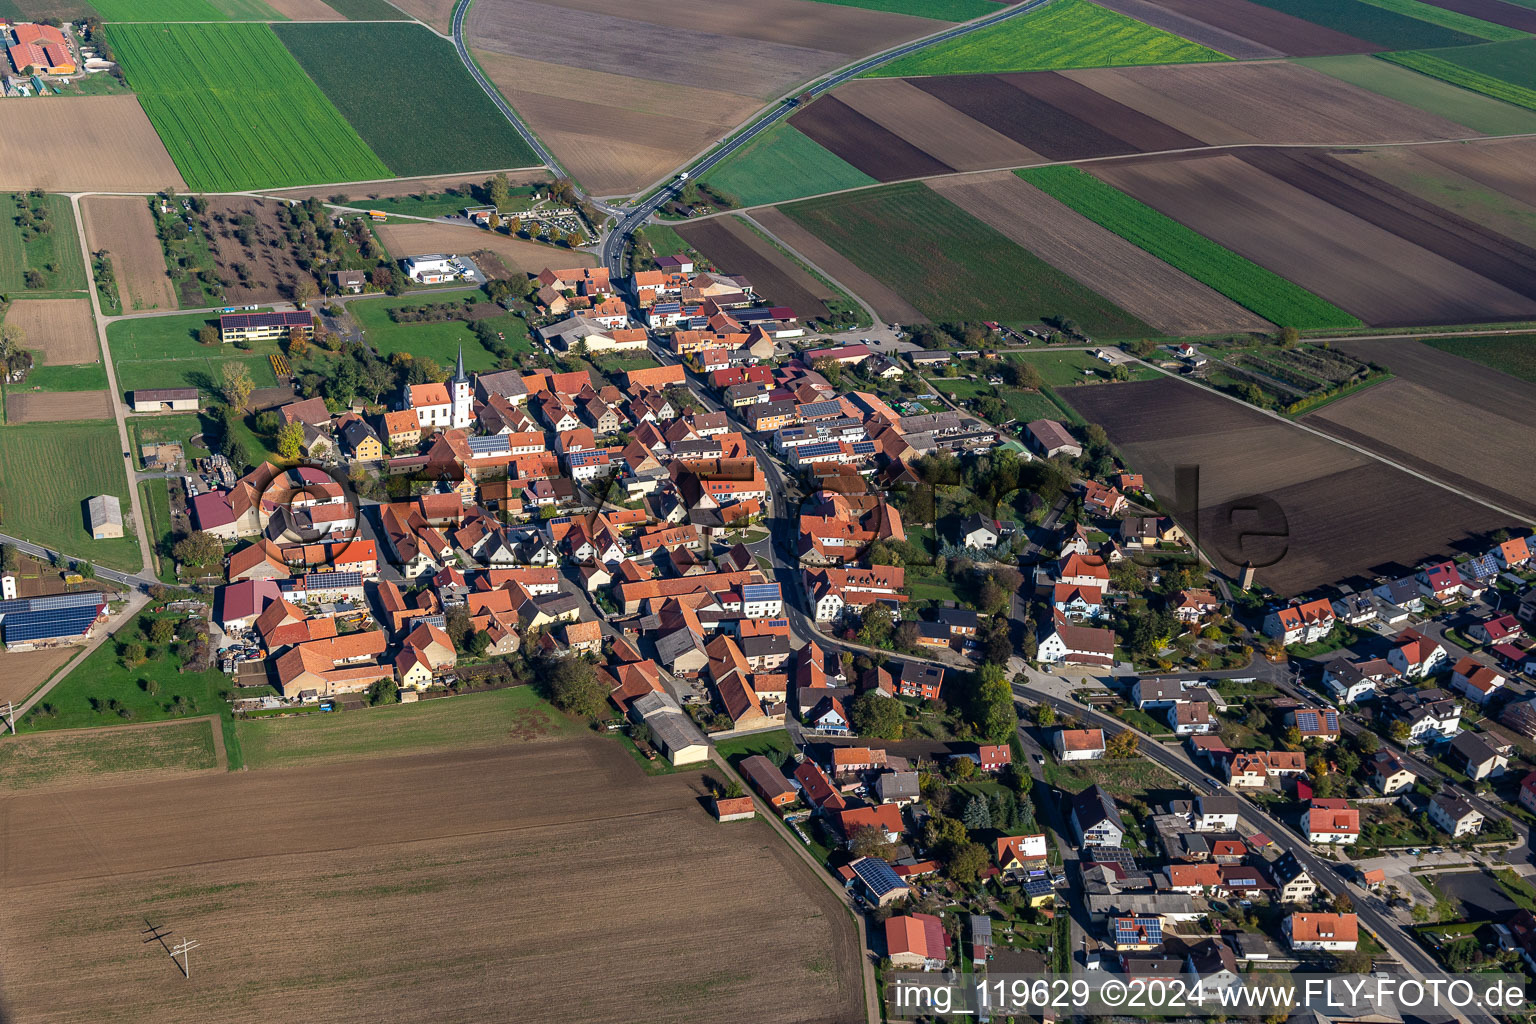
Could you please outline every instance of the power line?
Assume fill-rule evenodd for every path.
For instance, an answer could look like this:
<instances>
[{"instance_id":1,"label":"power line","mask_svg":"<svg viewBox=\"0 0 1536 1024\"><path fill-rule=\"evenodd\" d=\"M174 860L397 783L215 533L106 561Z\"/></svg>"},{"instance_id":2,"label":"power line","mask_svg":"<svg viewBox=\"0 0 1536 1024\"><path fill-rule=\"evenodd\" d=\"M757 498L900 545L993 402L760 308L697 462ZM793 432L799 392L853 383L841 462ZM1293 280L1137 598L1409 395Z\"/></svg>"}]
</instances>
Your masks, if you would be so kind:
<instances>
[{"instance_id":1,"label":"power line","mask_svg":"<svg viewBox=\"0 0 1536 1024\"><path fill-rule=\"evenodd\" d=\"M7 701L2 705L0 705L0 722L3 722L9 729L12 735L15 735L15 712L12 702Z\"/></svg>"},{"instance_id":2,"label":"power line","mask_svg":"<svg viewBox=\"0 0 1536 1024\"><path fill-rule=\"evenodd\" d=\"M176 945L171 951L173 961L178 954L183 955L184 963L183 971L186 978L190 980L190 950L201 946L198 941L187 939Z\"/></svg>"}]
</instances>

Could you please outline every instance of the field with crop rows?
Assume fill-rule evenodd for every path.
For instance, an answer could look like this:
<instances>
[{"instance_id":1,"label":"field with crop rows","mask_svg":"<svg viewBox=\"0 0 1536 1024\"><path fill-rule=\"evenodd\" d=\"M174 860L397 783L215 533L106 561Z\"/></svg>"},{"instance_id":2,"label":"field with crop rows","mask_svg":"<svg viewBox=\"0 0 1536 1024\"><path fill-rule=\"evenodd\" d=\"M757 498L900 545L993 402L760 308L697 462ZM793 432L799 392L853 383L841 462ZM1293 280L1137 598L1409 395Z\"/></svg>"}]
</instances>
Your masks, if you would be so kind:
<instances>
[{"instance_id":1,"label":"field with crop rows","mask_svg":"<svg viewBox=\"0 0 1536 1024\"><path fill-rule=\"evenodd\" d=\"M1275 324L1302 328L1358 326L1361 321L1313 294L1246 259L1080 170L1064 167L1019 170L1019 175L1061 202Z\"/></svg>"},{"instance_id":2,"label":"field with crop rows","mask_svg":"<svg viewBox=\"0 0 1536 1024\"><path fill-rule=\"evenodd\" d=\"M1381 54L1381 58L1460 87L1527 108L1536 110L1536 37L1522 40L1440 50L1423 50Z\"/></svg>"},{"instance_id":3,"label":"field with crop rows","mask_svg":"<svg viewBox=\"0 0 1536 1024\"><path fill-rule=\"evenodd\" d=\"M418 176L462 170L485 170L529 166L538 162L531 149L467 72L449 43L416 24L288 24L273 27L279 38L370 147L398 176Z\"/></svg>"},{"instance_id":4,"label":"field with crop rows","mask_svg":"<svg viewBox=\"0 0 1536 1024\"><path fill-rule=\"evenodd\" d=\"M280 21L284 17L260 0L98 0L93 0L92 5L106 22L193 22L233 20L240 21Z\"/></svg>"},{"instance_id":5,"label":"field with crop rows","mask_svg":"<svg viewBox=\"0 0 1536 1024\"><path fill-rule=\"evenodd\" d=\"M1427 23L1487 41L1500 41L1526 38L1526 34L1518 29L1483 20L1470 14L1414 0L1365 0L1368 4Z\"/></svg>"},{"instance_id":6,"label":"field with crop rows","mask_svg":"<svg viewBox=\"0 0 1536 1024\"><path fill-rule=\"evenodd\" d=\"M1364 0L1252 0L1258 4L1313 23L1392 49L1468 45L1482 41L1480 37L1452 30L1396 11Z\"/></svg>"},{"instance_id":7,"label":"field with crop rows","mask_svg":"<svg viewBox=\"0 0 1536 1024\"><path fill-rule=\"evenodd\" d=\"M1460 338L1428 339L1424 344L1470 361L1476 362L1500 372L1536 384L1536 334Z\"/></svg>"},{"instance_id":8,"label":"field with crop rows","mask_svg":"<svg viewBox=\"0 0 1536 1024\"><path fill-rule=\"evenodd\" d=\"M220 191L388 178L392 173L356 133L266 25L251 24L113 25L109 36L131 84L190 189Z\"/></svg>"},{"instance_id":9,"label":"field with crop rows","mask_svg":"<svg viewBox=\"0 0 1536 1024\"><path fill-rule=\"evenodd\" d=\"M780 123L756 138L707 175L704 180L741 206L751 206L873 184L876 180L809 138L788 123Z\"/></svg>"},{"instance_id":10,"label":"field with crop rows","mask_svg":"<svg viewBox=\"0 0 1536 1024\"><path fill-rule=\"evenodd\" d=\"M1167 64L1230 60L1229 56L1084 0L1058 0L1044 8L909 55L866 72L863 77L891 77L1154 64Z\"/></svg>"}]
</instances>

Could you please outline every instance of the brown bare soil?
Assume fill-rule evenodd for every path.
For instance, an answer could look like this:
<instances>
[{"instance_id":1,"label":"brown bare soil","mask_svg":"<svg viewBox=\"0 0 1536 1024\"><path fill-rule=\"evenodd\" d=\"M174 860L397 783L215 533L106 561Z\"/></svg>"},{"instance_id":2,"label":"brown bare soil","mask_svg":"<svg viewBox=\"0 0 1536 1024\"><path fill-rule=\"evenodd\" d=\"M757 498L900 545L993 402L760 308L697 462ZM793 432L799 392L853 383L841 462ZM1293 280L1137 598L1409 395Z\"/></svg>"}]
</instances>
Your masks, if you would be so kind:
<instances>
[{"instance_id":1,"label":"brown bare soil","mask_svg":"<svg viewBox=\"0 0 1536 1024\"><path fill-rule=\"evenodd\" d=\"M668 174L687 158L706 147L761 106L759 99L736 92L699 88L556 64L477 49L474 55L493 81L567 169L597 194L620 194L635 191Z\"/></svg>"},{"instance_id":2,"label":"brown bare soil","mask_svg":"<svg viewBox=\"0 0 1536 1024\"><path fill-rule=\"evenodd\" d=\"M584 267L596 265L595 256L579 250L570 250L523 240L476 227L420 222L395 222L377 225L378 238L397 261L411 255L434 253L467 254L482 248L496 253L507 267L523 272L535 273L547 267Z\"/></svg>"},{"instance_id":3,"label":"brown bare soil","mask_svg":"<svg viewBox=\"0 0 1536 1024\"><path fill-rule=\"evenodd\" d=\"M110 394L106 390L77 392L31 392L10 390L6 396L6 418L12 423L59 422L111 418L113 414Z\"/></svg>"},{"instance_id":4,"label":"brown bare soil","mask_svg":"<svg viewBox=\"0 0 1536 1024\"><path fill-rule=\"evenodd\" d=\"M444 35L450 34L452 27L452 12L456 0L389 0L396 8L424 22Z\"/></svg>"},{"instance_id":5,"label":"brown bare soil","mask_svg":"<svg viewBox=\"0 0 1536 1024\"><path fill-rule=\"evenodd\" d=\"M1536 139L1490 139L1463 146L1441 146L1423 147L1422 152L1425 157L1441 166L1457 172L1526 204L1536 205L1536 176L1531 175L1530 168L1536 160Z\"/></svg>"},{"instance_id":6,"label":"brown bare soil","mask_svg":"<svg viewBox=\"0 0 1536 1024\"><path fill-rule=\"evenodd\" d=\"M0 650L0 702L20 703L47 680L53 673L79 651L78 646L30 651L10 651Z\"/></svg>"},{"instance_id":7,"label":"brown bare soil","mask_svg":"<svg viewBox=\"0 0 1536 1024\"><path fill-rule=\"evenodd\" d=\"M1096 292L1168 334L1174 335L1274 329L1268 322L1043 193L1014 174L1006 171L991 175L930 181L934 190Z\"/></svg>"},{"instance_id":8,"label":"brown bare soil","mask_svg":"<svg viewBox=\"0 0 1536 1024\"><path fill-rule=\"evenodd\" d=\"M866 272L776 208L765 208L752 211L751 217L772 235L874 308L879 317L886 322L919 323L927 322L927 318L887 286Z\"/></svg>"},{"instance_id":9,"label":"brown bare soil","mask_svg":"<svg viewBox=\"0 0 1536 1024\"><path fill-rule=\"evenodd\" d=\"M1388 367L1396 378L1329 405L1304 419L1310 425L1380 453L1442 481L1513 510L1536 517L1536 496L1521 482L1536 478L1536 424L1530 413L1536 406L1536 386L1415 341L1360 340L1337 343L1348 354Z\"/></svg>"},{"instance_id":10,"label":"brown bare soil","mask_svg":"<svg viewBox=\"0 0 1536 1024\"><path fill-rule=\"evenodd\" d=\"M145 785L12 796L4 803L6 912L0 930L7 951L5 999L19 1019L100 1020L106 1016L167 1021L384 1020L667 1021L847 1022L863 1015L858 937L841 903L765 822L718 825L701 806L702 781L692 774L647 779L617 744L591 739L269 772L222 773ZM158 945L142 942L146 921L200 941L189 982Z\"/></svg>"},{"instance_id":11,"label":"brown bare soil","mask_svg":"<svg viewBox=\"0 0 1536 1024\"><path fill-rule=\"evenodd\" d=\"M1132 465L1159 494L1174 495L1174 466L1198 465L1200 507L1195 520L1201 546L1223 572L1236 573L1239 559L1276 562L1258 567L1258 581L1286 597L1332 582L1404 570L1427 557L1486 546L1486 534L1509 524L1495 513L1460 496L1243 405L1173 378L1154 381L1066 388L1061 393L1087 420L1101 424ZM1249 496L1262 495L1277 503L1284 520L1263 521L1263 530L1283 529L1288 536L1280 547L1271 539L1251 537L1245 542L1235 531L1261 529L1255 516L1234 511L1248 506Z\"/></svg>"},{"instance_id":12,"label":"brown bare soil","mask_svg":"<svg viewBox=\"0 0 1536 1024\"><path fill-rule=\"evenodd\" d=\"M790 125L876 180L887 181L950 173L954 167L912 144L832 96L825 96L790 117Z\"/></svg>"},{"instance_id":13,"label":"brown bare soil","mask_svg":"<svg viewBox=\"0 0 1536 1024\"><path fill-rule=\"evenodd\" d=\"M841 5L827 12L817 0L757 0L722 3L717 0L559 0L560 7L603 15L614 15L665 28L681 28L743 39L830 50L850 55L876 52L903 41L932 33L949 23Z\"/></svg>"},{"instance_id":14,"label":"brown bare soil","mask_svg":"<svg viewBox=\"0 0 1536 1024\"><path fill-rule=\"evenodd\" d=\"M1042 114L1052 111L1060 112L1046 119L1059 118L1063 133L1081 132L1083 124L1103 132L1119 143L1118 152L1153 152L1188 148L1200 145L1200 140L1085 86L1071 78L1056 72L1004 75L1005 81L1024 92L1039 104Z\"/></svg>"},{"instance_id":15,"label":"brown bare soil","mask_svg":"<svg viewBox=\"0 0 1536 1024\"><path fill-rule=\"evenodd\" d=\"M833 297L833 293L800 265L788 259L771 244L736 217L722 217L679 226L675 229L689 244L709 258L722 273L745 276L751 280L757 293L775 304L792 307L802 319L826 317L829 311L823 300Z\"/></svg>"},{"instance_id":16,"label":"brown bare soil","mask_svg":"<svg viewBox=\"0 0 1536 1024\"><path fill-rule=\"evenodd\" d=\"M1047 162L1045 158L988 126L960 112L906 79L856 79L837 89L836 99L907 142L957 170L975 170L1022 166Z\"/></svg>"},{"instance_id":17,"label":"brown bare soil","mask_svg":"<svg viewBox=\"0 0 1536 1024\"><path fill-rule=\"evenodd\" d=\"M1429 152L1442 147L1397 147L1334 152L1331 156L1337 160L1529 246L1536 246L1536 206L1514 199L1464 174L1446 167L1430 158Z\"/></svg>"},{"instance_id":18,"label":"brown bare soil","mask_svg":"<svg viewBox=\"0 0 1536 1024\"><path fill-rule=\"evenodd\" d=\"M166 270L162 250L147 203L142 197L120 196L91 196L83 199L80 206L88 243L92 252L105 249L109 252L122 301L127 312L177 308L175 288Z\"/></svg>"},{"instance_id":19,"label":"brown bare soil","mask_svg":"<svg viewBox=\"0 0 1536 1024\"><path fill-rule=\"evenodd\" d=\"M40 363L47 365L91 363L99 361L100 348L89 299L17 299L11 305L4 318L6 322L20 326L25 332L24 347L33 352Z\"/></svg>"},{"instance_id":20,"label":"brown bare soil","mask_svg":"<svg viewBox=\"0 0 1536 1024\"><path fill-rule=\"evenodd\" d=\"M40 188L55 192L88 190L149 192L171 187L185 190L185 184L134 95L124 94L88 97L50 97L50 103L0 103L0 138L26 141L26 145L8 144L0 149L0 189Z\"/></svg>"},{"instance_id":21,"label":"brown bare soil","mask_svg":"<svg viewBox=\"0 0 1536 1024\"><path fill-rule=\"evenodd\" d=\"M454 189L468 195L472 189L484 187L491 176L484 174L465 175L457 174L396 179L347 185L338 190L335 186L324 188L306 187L273 191L262 194L276 197L301 200L313 197L326 201L336 195L346 195L349 205L364 206L370 198L384 198L436 193ZM549 182L549 172L539 169L508 169L520 172L508 174L509 183L516 185Z\"/></svg>"},{"instance_id":22,"label":"brown bare soil","mask_svg":"<svg viewBox=\"0 0 1536 1024\"><path fill-rule=\"evenodd\" d=\"M1261 62L1066 71L1060 74L1213 146L1247 143L1340 145L1465 138L1481 133L1393 100L1362 90L1305 67L1284 62Z\"/></svg>"},{"instance_id":23,"label":"brown bare soil","mask_svg":"<svg viewBox=\"0 0 1536 1024\"><path fill-rule=\"evenodd\" d=\"M277 12L294 21L341 21L347 20L321 0L264 0Z\"/></svg>"},{"instance_id":24,"label":"brown bare soil","mask_svg":"<svg viewBox=\"0 0 1536 1024\"><path fill-rule=\"evenodd\" d=\"M1261 172L1230 153L1203 156L1121 161L1092 166L1092 173L1190 227L1376 325L1426 324L1527 319L1536 307L1532 301L1338 207Z\"/></svg>"},{"instance_id":25,"label":"brown bare soil","mask_svg":"<svg viewBox=\"0 0 1536 1024\"><path fill-rule=\"evenodd\" d=\"M1242 60L1249 60L1285 56L1282 51L1158 5L1148 0L1101 0L1099 5Z\"/></svg>"},{"instance_id":26,"label":"brown bare soil","mask_svg":"<svg viewBox=\"0 0 1536 1024\"><path fill-rule=\"evenodd\" d=\"M1239 35L1292 56L1310 56L1380 52L1385 47L1246 0L1156 0L1158 6L1203 22L1221 30Z\"/></svg>"},{"instance_id":27,"label":"brown bare soil","mask_svg":"<svg viewBox=\"0 0 1536 1024\"><path fill-rule=\"evenodd\" d=\"M1425 0L1434 6L1526 32L1536 33L1536 11L1499 0Z\"/></svg>"},{"instance_id":28,"label":"brown bare soil","mask_svg":"<svg viewBox=\"0 0 1536 1024\"><path fill-rule=\"evenodd\" d=\"M15 0L15 5L25 17L34 20L50 17L73 20L93 16L97 13L92 7L77 0Z\"/></svg>"}]
</instances>

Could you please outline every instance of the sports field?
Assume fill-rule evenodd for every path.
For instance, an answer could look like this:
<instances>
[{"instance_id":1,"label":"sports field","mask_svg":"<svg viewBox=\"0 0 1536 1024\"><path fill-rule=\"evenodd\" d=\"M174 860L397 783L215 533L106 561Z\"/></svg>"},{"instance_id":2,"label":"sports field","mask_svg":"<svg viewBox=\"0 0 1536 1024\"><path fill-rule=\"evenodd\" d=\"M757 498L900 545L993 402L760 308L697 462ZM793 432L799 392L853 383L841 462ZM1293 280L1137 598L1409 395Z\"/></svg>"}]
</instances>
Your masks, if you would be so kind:
<instances>
[{"instance_id":1,"label":"sports field","mask_svg":"<svg viewBox=\"0 0 1536 1024\"><path fill-rule=\"evenodd\" d=\"M131 501L115 424L109 421L9 425L0 430L0 513L3 532L41 544L72 556L89 558L121 570L138 571L142 558L133 532L126 522L124 538L94 540L86 530L84 501L100 493L119 496L126 519Z\"/></svg>"},{"instance_id":2,"label":"sports field","mask_svg":"<svg viewBox=\"0 0 1536 1024\"><path fill-rule=\"evenodd\" d=\"M866 72L862 77L892 77L1182 63L1231 60L1226 55L1173 34L1083 0L1057 0L1048 6L907 56Z\"/></svg>"},{"instance_id":3,"label":"sports field","mask_svg":"<svg viewBox=\"0 0 1536 1024\"><path fill-rule=\"evenodd\" d=\"M1148 325L1105 300L920 183L907 183L842 195L812 199L782 207L783 212L935 321L990 319L1016 323L1035 323L1048 316L1072 319L1092 334L1124 338L1158 333Z\"/></svg>"},{"instance_id":4,"label":"sports field","mask_svg":"<svg viewBox=\"0 0 1536 1024\"><path fill-rule=\"evenodd\" d=\"M223 24L121 25L110 29L110 39L131 85L189 187L198 191L223 191L388 178L392 173L357 134L265 24Z\"/></svg>"},{"instance_id":5,"label":"sports field","mask_svg":"<svg viewBox=\"0 0 1536 1024\"><path fill-rule=\"evenodd\" d=\"M1520 40L1435 50L1406 51L1378 55L1383 59L1463 88L1530 109L1536 109L1536 38L1525 38Z\"/></svg>"},{"instance_id":6,"label":"sports field","mask_svg":"<svg viewBox=\"0 0 1536 1024\"><path fill-rule=\"evenodd\" d=\"M2 193L0 197L0 293L13 298L56 297L86 290L86 278L73 213L68 199L60 195L47 195L37 199L26 193ZM39 276L31 280L34 287L28 287L28 272L34 272Z\"/></svg>"},{"instance_id":7,"label":"sports field","mask_svg":"<svg viewBox=\"0 0 1536 1024\"><path fill-rule=\"evenodd\" d=\"M1412 106L1490 135L1503 135L1536 133L1536 112L1483 94L1369 55L1344 55L1300 59L1296 62L1334 78Z\"/></svg>"},{"instance_id":8,"label":"sports field","mask_svg":"<svg viewBox=\"0 0 1536 1024\"><path fill-rule=\"evenodd\" d=\"M198 331L212 320L201 313L181 316L151 317L116 321L108 328L108 343L112 350L119 388L124 392L142 388L195 387L209 397L217 396L221 385L223 363L240 362L247 366L257 387L273 386L277 383L267 355L279 350L273 342L255 342L250 350L241 350L226 344L203 346L197 340Z\"/></svg>"},{"instance_id":9,"label":"sports field","mask_svg":"<svg viewBox=\"0 0 1536 1024\"><path fill-rule=\"evenodd\" d=\"M1298 286L1244 258L1088 174L1069 166L1020 170L1016 174L1073 209L1273 323L1301 328L1359 326L1360 320Z\"/></svg>"},{"instance_id":10,"label":"sports field","mask_svg":"<svg viewBox=\"0 0 1536 1024\"><path fill-rule=\"evenodd\" d=\"M531 149L466 71L450 43L417 24L287 24L274 27L277 36L368 145L398 177L527 166L538 162Z\"/></svg>"},{"instance_id":11,"label":"sports field","mask_svg":"<svg viewBox=\"0 0 1536 1024\"><path fill-rule=\"evenodd\" d=\"M242 21L271 21L284 20L283 16L260 0L92 0L92 5L106 22L193 22L233 20Z\"/></svg>"},{"instance_id":12,"label":"sports field","mask_svg":"<svg viewBox=\"0 0 1536 1024\"><path fill-rule=\"evenodd\" d=\"M707 174L704 180L743 207L771 203L876 183L876 179L859 170L784 121L763 133L721 165Z\"/></svg>"}]
</instances>

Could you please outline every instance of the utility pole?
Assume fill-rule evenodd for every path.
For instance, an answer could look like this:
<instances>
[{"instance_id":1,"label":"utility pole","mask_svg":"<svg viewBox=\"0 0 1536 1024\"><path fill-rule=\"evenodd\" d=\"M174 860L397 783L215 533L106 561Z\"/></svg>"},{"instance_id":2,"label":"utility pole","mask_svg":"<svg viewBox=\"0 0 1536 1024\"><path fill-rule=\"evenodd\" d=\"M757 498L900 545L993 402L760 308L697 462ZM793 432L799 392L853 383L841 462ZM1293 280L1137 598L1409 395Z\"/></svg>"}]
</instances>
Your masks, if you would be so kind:
<instances>
[{"instance_id":1,"label":"utility pole","mask_svg":"<svg viewBox=\"0 0 1536 1024\"><path fill-rule=\"evenodd\" d=\"M9 729L12 735L15 735L14 714L13 703L8 701L0 706L0 722L3 722Z\"/></svg>"},{"instance_id":2,"label":"utility pole","mask_svg":"<svg viewBox=\"0 0 1536 1024\"><path fill-rule=\"evenodd\" d=\"M170 951L174 961L175 956L179 954L183 956L184 962L184 975L189 981L190 977L190 959L189 954L191 949L198 948L201 944L194 940L185 940L178 944Z\"/></svg>"}]
</instances>

